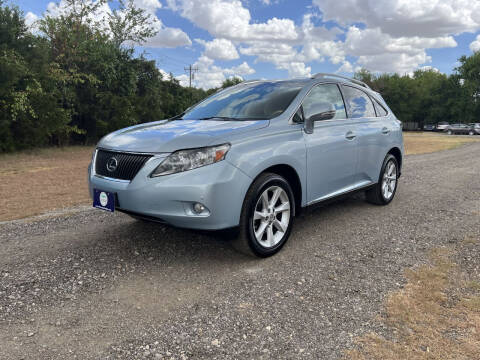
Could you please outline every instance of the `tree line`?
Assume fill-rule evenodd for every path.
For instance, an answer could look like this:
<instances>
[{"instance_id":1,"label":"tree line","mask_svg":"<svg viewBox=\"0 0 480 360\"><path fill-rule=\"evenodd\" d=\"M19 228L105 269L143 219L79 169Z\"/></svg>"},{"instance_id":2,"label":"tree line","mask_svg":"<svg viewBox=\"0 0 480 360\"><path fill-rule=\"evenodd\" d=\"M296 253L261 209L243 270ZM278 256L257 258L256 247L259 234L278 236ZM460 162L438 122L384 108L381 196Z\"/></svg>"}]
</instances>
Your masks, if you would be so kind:
<instances>
[{"instance_id":1,"label":"tree line","mask_svg":"<svg viewBox=\"0 0 480 360\"><path fill-rule=\"evenodd\" d=\"M436 124L440 122L457 123L467 123L480 122L480 104L478 100L480 92L480 51L470 56L462 56L458 61L459 65L455 68L453 73L449 75L444 74L432 69L424 70L418 70L411 74L400 75L396 74L374 74L364 69L354 74L355 78L365 82L373 89L381 94L398 119L404 122L416 122L421 126L427 124Z\"/></svg>"},{"instance_id":2,"label":"tree line","mask_svg":"<svg viewBox=\"0 0 480 360\"><path fill-rule=\"evenodd\" d=\"M92 144L105 134L123 127L171 117L216 91L183 87L172 77L164 78L154 62L134 53L133 44L142 43L155 34L149 15L134 6L133 0L121 0L108 19L96 20L94 14L107 0L98 0L94 3L83 0L65 0L72 10L55 16L46 15L38 21L34 32L26 26L23 13L19 9L0 0L0 153L43 146L56 146L70 144ZM376 75L364 70L356 73L355 77L364 81L381 93L399 119L422 123L479 121L480 109L477 101L480 85L480 53L467 57L463 56L453 74L448 76L434 71L416 71L413 76L389 74ZM236 84L239 80L235 78L224 81L223 88Z\"/></svg>"}]
</instances>

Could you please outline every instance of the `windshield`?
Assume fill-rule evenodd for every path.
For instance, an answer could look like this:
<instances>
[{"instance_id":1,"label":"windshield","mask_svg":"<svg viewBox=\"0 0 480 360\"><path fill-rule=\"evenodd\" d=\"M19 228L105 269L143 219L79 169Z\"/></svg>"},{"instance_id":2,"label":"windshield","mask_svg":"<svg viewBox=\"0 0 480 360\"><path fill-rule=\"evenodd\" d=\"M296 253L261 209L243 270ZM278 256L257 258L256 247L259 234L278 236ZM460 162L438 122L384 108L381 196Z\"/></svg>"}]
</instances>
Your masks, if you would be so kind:
<instances>
[{"instance_id":1,"label":"windshield","mask_svg":"<svg viewBox=\"0 0 480 360\"><path fill-rule=\"evenodd\" d=\"M186 111L181 117L181 119L190 120L203 120L219 118L223 120L240 120L263 119L270 119L283 113L303 87L297 83L293 84L284 82L266 82L264 83L252 83L242 84L232 87L213 95L197 105L193 108Z\"/></svg>"}]
</instances>

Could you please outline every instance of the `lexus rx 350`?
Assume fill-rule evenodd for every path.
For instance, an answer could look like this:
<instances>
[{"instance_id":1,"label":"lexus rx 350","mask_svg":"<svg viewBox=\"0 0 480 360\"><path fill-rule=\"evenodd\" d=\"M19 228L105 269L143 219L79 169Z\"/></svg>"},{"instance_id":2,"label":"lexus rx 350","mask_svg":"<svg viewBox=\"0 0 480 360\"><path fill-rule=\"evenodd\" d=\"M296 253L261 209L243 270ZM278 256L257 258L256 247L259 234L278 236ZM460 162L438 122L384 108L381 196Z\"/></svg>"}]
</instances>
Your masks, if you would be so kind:
<instances>
[{"instance_id":1,"label":"lexus rx 350","mask_svg":"<svg viewBox=\"0 0 480 360\"><path fill-rule=\"evenodd\" d=\"M248 81L218 92L173 118L134 126L116 131L106 136L98 143L89 170L89 188L95 207L111 211L117 210L138 218L162 222L178 227L213 230L239 228L236 246L257 256L266 257L278 252L289 238L295 216L302 208L355 191L365 191L368 202L380 205L388 205L395 195L401 170L404 149L401 124L379 94L360 81L329 74L317 74L311 78L279 81Z\"/></svg>"}]
</instances>

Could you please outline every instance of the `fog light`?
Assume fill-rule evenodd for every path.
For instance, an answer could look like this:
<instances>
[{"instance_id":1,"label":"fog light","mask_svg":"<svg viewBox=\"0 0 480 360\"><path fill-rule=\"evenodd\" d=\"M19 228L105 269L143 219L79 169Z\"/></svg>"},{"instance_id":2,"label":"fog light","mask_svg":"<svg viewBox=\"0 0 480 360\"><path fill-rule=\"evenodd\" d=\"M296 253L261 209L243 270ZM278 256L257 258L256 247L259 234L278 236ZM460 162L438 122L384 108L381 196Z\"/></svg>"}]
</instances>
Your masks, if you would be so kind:
<instances>
[{"instance_id":1,"label":"fog light","mask_svg":"<svg viewBox=\"0 0 480 360\"><path fill-rule=\"evenodd\" d=\"M194 212L198 214L200 214L205 211L205 206L203 204L199 203L195 203L193 207Z\"/></svg>"}]
</instances>

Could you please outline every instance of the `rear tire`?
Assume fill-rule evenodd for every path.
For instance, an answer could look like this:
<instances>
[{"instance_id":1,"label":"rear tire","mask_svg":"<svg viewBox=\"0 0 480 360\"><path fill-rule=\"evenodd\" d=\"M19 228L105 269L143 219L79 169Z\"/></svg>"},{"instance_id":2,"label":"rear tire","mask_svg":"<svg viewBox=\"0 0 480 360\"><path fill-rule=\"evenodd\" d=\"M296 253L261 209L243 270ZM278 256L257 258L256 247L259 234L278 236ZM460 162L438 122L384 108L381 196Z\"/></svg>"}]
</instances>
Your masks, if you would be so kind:
<instances>
[{"instance_id":1,"label":"rear tire","mask_svg":"<svg viewBox=\"0 0 480 360\"><path fill-rule=\"evenodd\" d=\"M366 195L367 201L373 204L380 205L386 205L390 203L393 199L395 195L398 184L398 179L399 169L397 159L391 154L387 154L382 165L380 175L378 181L376 185L370 189L366 191Z\"/></svg>"},{"instance_id":2,"label":"rear tire","mask_svg":"<svg viewBox=\"0 0 480 360\"><path fill-rule=\"evenodd\" d=\"M248 255L262 258L271 256L277 253L284 245L288 239L292 229L295 210L295 204L293 192L288 182L282 176L272 173L263 173L253 183L247 193L244 200L240 221L240 227L238 237L231 242L236 250Z\"/></svg>"}]
</instances>

